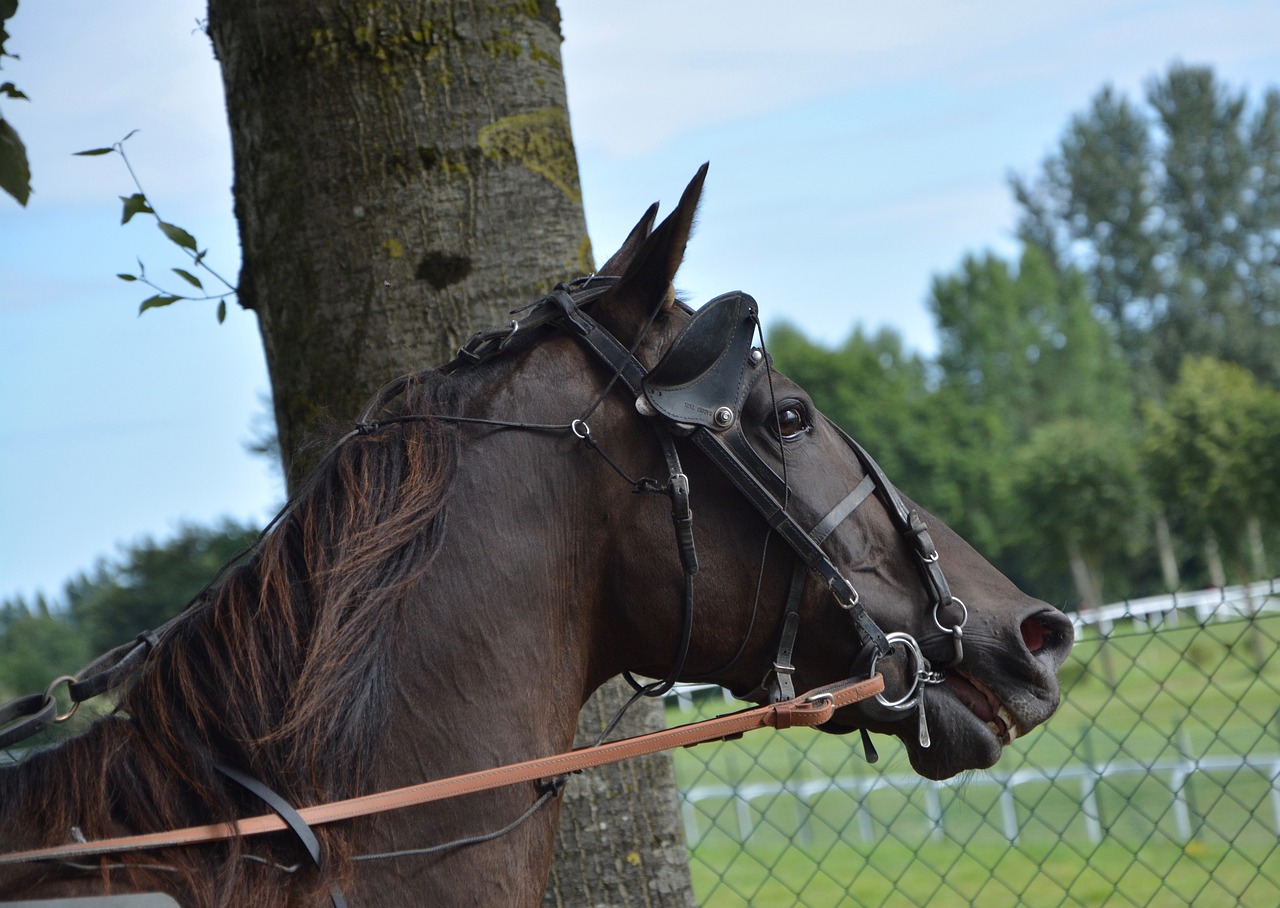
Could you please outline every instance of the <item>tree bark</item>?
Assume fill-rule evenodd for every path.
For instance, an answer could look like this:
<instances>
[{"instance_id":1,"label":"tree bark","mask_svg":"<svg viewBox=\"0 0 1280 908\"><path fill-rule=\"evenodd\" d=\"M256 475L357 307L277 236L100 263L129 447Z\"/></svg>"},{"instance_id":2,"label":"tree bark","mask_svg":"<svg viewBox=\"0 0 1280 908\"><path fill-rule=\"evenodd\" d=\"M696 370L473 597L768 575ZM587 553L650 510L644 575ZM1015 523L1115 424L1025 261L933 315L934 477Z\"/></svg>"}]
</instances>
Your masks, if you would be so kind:
<instances>
[{"instance_id":1,"label":"tree bark","mask_svg":"<svg viewBox=\"0 0 1280 908\"><path fill-rule=\"evenodd\" d=\"M1225 588L1227 584L1226 572L1217 535L1212 532L1207 532L1204 541L1204 551L1210 584L1219 589Z\"/></svg>"},{"instance_id":2,"label":"tree bark","mask_svg":"<svg viewBox=\"0 0 1280 908\"><path fill-rule=\"evenodd\" d=\"M1250 554L1250 565L1253 576L1244 579L1251 580L1270 579L1270 572L1268 567L1261 522L1258 517L1250 515L1246 520L1245 531L1248 550Z\"/></svg>"},{"instance_id":3,"label":"tree bark","mask_svg":"<svg viewBox=\"0 0 1280 908\"><path fill-rule=\"evenodd\" d=\"M349 422L379 385L401 374L446 361L472 331L507 321L510 308L538 298L556 282L592 270L560 59L559 11L552 0L514 2L291 0L209 0L209 32L223 71L235 166L234 198L243 251L238 300L259 318L288 484L294 489L321 452L306 443L328 419ZM571 796L564 822L573 844L558 849L557 905L687 904L654 899L648 880L673 893L690 891L669 757L643 769L623 767L595 771L587 798ZM659 704L637 704L637 723L662 723ZM596 876L601 867L623 871Z\"/></svg>"},{"instance_id":4,"label":"tree bark","mask_svg":"<svg viewBox=\"0 0 1280 908\"><path fill-rule=\"evenodd\" d=\"M386 2L356 5L342 0L211 0L209 27L224 74L235 165L235 205L244 253L238 300L258 315L273 389L280 440L291 486L312 464L301 443L324 417L350 419L379 384L403 372L446 361L470 332L506 321L511 306L533 300L559 279L589 270L590 257L560 63L559 17L554 3Z\"/></svg>"},{"instance_id":5,"label":"tree bark","mask_svg":"<svg viewBox=\"0 0 1280 908\"><path fill-rule=\"evenodd\" d=\"M567 788L552 871L542 908L596 908L600 906L645 906L649 908L691 908L694 904L682 821L676 797L644 797L645 791L676 792L672 760L666 755L656 755L615 764L617 772L607 776L596 771L575 778ZM577 745L591 744L633 692L628 685L617 680L596 691L579 716ZM666 728L662 709L640 708L653 702L635 704L610 737L632 736Z\"/></svg>"}]
</instances>

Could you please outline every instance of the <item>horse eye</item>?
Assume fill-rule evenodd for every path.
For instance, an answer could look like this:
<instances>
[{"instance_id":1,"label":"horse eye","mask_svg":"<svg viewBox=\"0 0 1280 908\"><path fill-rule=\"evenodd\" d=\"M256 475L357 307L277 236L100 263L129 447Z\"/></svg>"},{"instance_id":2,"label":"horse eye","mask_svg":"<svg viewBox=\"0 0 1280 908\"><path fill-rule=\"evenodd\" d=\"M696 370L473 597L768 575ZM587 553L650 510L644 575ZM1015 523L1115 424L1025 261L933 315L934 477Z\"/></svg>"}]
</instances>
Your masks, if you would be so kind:
<instances>
[{"instance_id":1,"label":"horse eye","mask_svg":"<svg viewBox=\"0 0 1280 908\"><path fill-rule=\"evenodd\" d=\"M785 441L792 441L807 433L810 428L810 424L807 414L802 406L797 403L786 403L777 410L777 430L780 437Z\"/></svg>"}]
</instances>

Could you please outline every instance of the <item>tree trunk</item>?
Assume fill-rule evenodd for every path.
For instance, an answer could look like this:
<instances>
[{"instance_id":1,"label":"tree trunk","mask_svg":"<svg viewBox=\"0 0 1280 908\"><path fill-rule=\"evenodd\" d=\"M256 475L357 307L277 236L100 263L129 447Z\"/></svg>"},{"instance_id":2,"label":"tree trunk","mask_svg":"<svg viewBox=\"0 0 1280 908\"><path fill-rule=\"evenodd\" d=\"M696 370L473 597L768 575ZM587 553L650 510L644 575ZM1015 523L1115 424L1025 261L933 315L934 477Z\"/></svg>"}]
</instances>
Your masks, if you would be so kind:
<instances>
[{"instance_id":1,"label":"tree trunk","mask_svg":"<svg viewBox=\"0 0 1280 908\"><path fill-rule=\"evenodd\" d=\"M1093 574L1078 544L1073 541L1068 543L1068 553L1070 570L1073 581L1081 600L1080 605L1080 610L1097 612L1101 605L1099 592L1095 586Z\"/></svg>"},{"instance_id":2,"label":"tree trunk","mask_svg":"<svg viewBox=\"0 0 1280 908\"><path fill-rule=\"evenodd\" d=\"M590 271L591 263L560 60L559 12L552 0L524 3L389 0L375 5L323 0L210 0L208 29L223 70L235 165L234 197L243 254L238 301L259 317L288 484L294 489L320 453L304 443L329 418L349 424L365 401L384 381L445 360L476 329L503 323L512 307L535 299L558 281ZM579 861L581 869L557 868L564 904L651 905L655 901L631 873L592 878L598 849L637 858L647 878L689 891L669 759L643 777L628 767L596 770L592 782L610 796L583 800L591 817L564 816L575 843L558 851L562 862ZM646 702L635 721L661 722L661 707Z\"/></svg>"},{"instance_id":3,"label":"tree trunk","mask_svg":"<svg viewBox=\"0 0 1280 908\"><path fill-rule=\"evenodd\" d=\"M651 908L690 908L694 905L684 832L677 801L675 797L647 798L640 796L650 790L675 792L675 782L671 759L662 754L616 764L618 771L609 778L595 770L577 778L567 787L551 877L543 901L543 908L573 908L591 906L647 906ZM624 682L615 681L597 691L580 714L577 745L591 744L633 692ZM610 737L637 735L665 728L662 709L639 709L644 703L635 704Z\"/></svg>"},{"instance_id":4,"label":"tree trunk","mask_svg":"<svg viewBox=\"0 0 1280 908\"><path fill-rule=\"evenodd\" d=\"M210 0L210 31L224 73L235 165L235 204L244 255L238 299L258 315L274 394L279 434L292 486L312 462L299 448L321 418L349 420L379 384L403 372L442 362L475 330L504 322L513 306L535 299L556 281L589 270L590 257L560 63L559 17L554 3L386 2L372 5L330 0Z\"/></svg>"},{"instance_id":5,"label":"tree trunk","mask_svg":"<svg viewBox=\"0 0 1280 908\"><path fill-rule=\"evenodd\" d=\"M1159 507L1154 514L1154 525L1158 552L1165 589L1171 593L1177 591L1181 585L1177 560L1173 545L1172 536L1166 515L1163 509Z\"/></svg>"},{"instance_id":6,"label":"tree trunk","mask_svg":"<svg viewBox=\"0 0 1280 908\"><path fill-rule=\"evenodd\" d=\"M1067 544L1070 571L1081 600L1079 608L1082 613L1091 613L1097 614L1101 606L1101 595L1100 584L1096 580L1096 573L1090 566L1077 542L1070 540ZM1102 671L1103 679L1108 685L1112 685L1116 676L1107 643L1111 630L1111 622L1098 616L1096 626L1099 640L1097 658Z\"/></svg>"},{"instance_id":7,"label":"tree trunk","mask_svg":"<svg viewBox=\"0 0 1280 908\"><path fill-rule=\"evenodd\" d=\"M1225 568L1218 539L1214 533L1208 532L1204 541L1204 550L1210 585L1221 590L1226 587L1227 581Z\"/></svg>"},{"instance_id":8,"label":"tree trunk","mask_svg":"<svg viewBox=\"0 0 1280 908\"><path fill-rule=\"evenodd\" d=\"M1255 516L1249 516L1246 520L1245 531L1248 550L1250 554L1250 565L1253 576L1245 579L1252 580L1270 579L1270 573L1267 561L1263 537L1261 521Z\"/></svg>"}]
</instances>

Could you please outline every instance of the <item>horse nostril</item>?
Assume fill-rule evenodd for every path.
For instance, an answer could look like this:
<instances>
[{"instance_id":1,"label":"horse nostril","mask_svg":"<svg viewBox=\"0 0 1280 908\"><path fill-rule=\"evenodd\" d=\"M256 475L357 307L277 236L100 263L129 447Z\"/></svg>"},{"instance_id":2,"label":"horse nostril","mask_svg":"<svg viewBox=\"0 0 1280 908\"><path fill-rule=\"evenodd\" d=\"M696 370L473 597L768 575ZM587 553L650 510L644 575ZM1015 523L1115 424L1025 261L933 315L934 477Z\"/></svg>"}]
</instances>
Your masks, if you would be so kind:
<instances>
[{"instance_id":1,"label":"horse nostril","mask_svg":"<svg viewBox=\"0 0 1280 908\"><path fill-rule=\"evenodd\" d=\"M1027 618L1020 624L1020 634L1027 649L1032 655L1047 656L1059 664L1065 659L1072 646L1074 634L1070 619L1053 608L1035 613Z\"/></svg>"},{"instance_id":2,"label":"horse nostril","mask_svg":"<svg viewBox=\"0 0 1280 908\"><path fill-rule=\"evenodd\" d=\"M1033 654L1037 653L1044 648L1046 636L1052 633L1037 616L1032 616L1023 621L1020 627L1022 638L1028 650Z\"/></svg>"}]
</instances>

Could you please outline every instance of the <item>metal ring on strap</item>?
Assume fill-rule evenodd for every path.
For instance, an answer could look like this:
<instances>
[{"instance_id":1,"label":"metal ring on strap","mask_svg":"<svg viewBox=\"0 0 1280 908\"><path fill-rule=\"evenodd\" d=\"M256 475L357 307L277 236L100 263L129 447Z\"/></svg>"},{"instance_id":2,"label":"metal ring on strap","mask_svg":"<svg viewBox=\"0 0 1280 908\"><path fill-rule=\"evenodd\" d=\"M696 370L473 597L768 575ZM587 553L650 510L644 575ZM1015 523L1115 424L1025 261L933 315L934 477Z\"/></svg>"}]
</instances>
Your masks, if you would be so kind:
<instances>
[{"instance_id":1,"label":"metal ring on strap","mask_svg":"<svg viewBox=\"0 0 1280 908\"><path fill-rule=\"evenodd\" d=\"M969 616L968 610L966 604L959 597L952 596L950 602L959 606L962 611L962 616L960 620L956 625L949 627L943 625L939 617L938 611L942 604L941 602L935 602L932 611L933 619L937 627L945 633L956 635L967 623Z\"/></svg>"},{"instance_id":2,"label":"metal ring on strap","mask_svg":"<svg viewBox=\"0 0 1280 908\"><path fill-rule=\"evenodd\" d=\"M54 691L59 684L65 683L69 686L78 682L77 677L70 675L63 675L54 679L48 686L45 691L43 696L46 701L52 701ZM72 717L76 712L80 704L79 701L74 701L69 709L66 713L55 715L52 721L55 723L61 723L66 721Z\"/></svg>"},{"instance_id":3,"label":"metal ring on strap","mask_svg":"<svg viewBox=\"0 0 1280 908\"><path fill-rule=\"evenodd\" d=\"M891 632L885 635L889 643L902 642L908 653L915 658L915 670L911 676L911 684L906 693L897 699L892 701L885 698L883 692L876 693L875 700L887 708L905 711L915 707L915 698L919 690L922 675L927 672L929 664L916 640L911 635L901 632ZM874 675L881 654L873 651L868 674Z\"/></svg>"}]
</instances>

